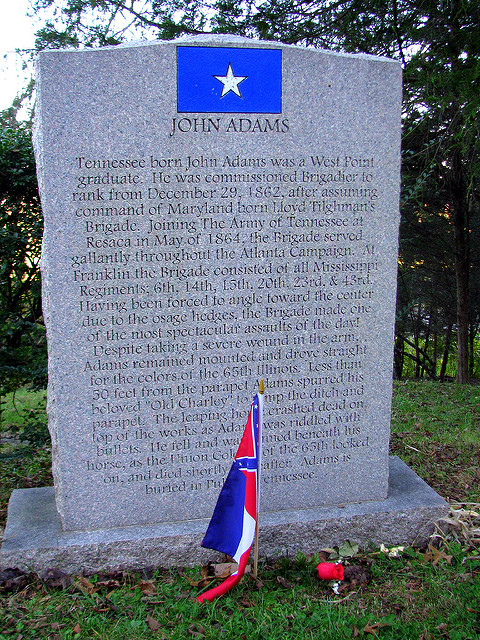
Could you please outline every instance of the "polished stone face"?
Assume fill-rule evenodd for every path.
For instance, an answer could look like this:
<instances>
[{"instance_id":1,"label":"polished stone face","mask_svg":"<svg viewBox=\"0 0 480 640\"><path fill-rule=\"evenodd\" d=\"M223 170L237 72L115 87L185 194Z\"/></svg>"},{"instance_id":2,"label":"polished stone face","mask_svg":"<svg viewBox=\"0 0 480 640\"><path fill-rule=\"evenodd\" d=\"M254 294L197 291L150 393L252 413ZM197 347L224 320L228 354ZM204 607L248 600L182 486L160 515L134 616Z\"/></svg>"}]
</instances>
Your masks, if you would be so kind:
<instances>
[{"instance_id":1,"label":"polished stone face","mask_svg":"<svg viewBox=\"0 0 480 640\"><path fill-rule=\"evenodd\" d=\"M53 442L56 502L64 531L180 522L209 517L236 451L259 380L266 384L263 432L262 510L271 514L386 498L397 256L401 85L400 65L384 58L344 55L224 36L80 51L45 51L39 55L35 144L45 225L42 261L43 290L49 349L49 419Z\"/></svg>"}]
</instances>

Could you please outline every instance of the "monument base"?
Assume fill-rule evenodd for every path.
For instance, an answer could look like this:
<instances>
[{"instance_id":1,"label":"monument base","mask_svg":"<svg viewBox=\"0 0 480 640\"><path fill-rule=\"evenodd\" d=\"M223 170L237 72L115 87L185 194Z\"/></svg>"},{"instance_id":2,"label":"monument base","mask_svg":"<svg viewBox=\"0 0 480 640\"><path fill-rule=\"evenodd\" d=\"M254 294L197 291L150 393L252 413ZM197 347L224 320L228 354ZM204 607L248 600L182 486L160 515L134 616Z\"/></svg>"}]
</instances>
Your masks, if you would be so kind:
<instances>
[{"instance_id":1,"label":"monument base","mask_svg":"<svg viewBox=\"0 0 480 640\"><path fill-rule=\"evenodd\" d=\"M56 508L53 487L15 490L11 497L3 543L0 553L0 569L17 567L39 572L49 567L55 567L67 573L82 573L87 574L120 570L139 570L143 568L161 566L184 566L204 563L212 559L217 553L201 548L200 544L208 524L208 518L167 524L135 526L89 531L63 532ZM364 503L261 514L259 542L260 556L276 557L288 554L293 557L299 552L312 553L324 548L339 545L348 539L366 549L370 544L377 548L382 544L422 546L433 531L434 522L448 513L448 505L444 500L397 457L391 457L388 499Z\"/></svg>"}]
</instances>

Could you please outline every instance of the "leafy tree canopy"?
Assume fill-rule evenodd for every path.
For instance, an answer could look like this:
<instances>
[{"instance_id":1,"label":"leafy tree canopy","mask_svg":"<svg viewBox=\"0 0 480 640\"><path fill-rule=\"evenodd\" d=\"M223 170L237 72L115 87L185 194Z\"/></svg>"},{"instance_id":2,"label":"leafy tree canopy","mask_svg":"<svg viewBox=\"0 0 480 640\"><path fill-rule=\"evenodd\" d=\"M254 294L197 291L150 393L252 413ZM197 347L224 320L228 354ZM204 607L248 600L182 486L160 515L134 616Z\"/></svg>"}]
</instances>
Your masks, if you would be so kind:
<instances>
[{"instance_id":1,"label":"leafy tree canopy","mask_svg":"<svg viewBox=\"0 0 480 640\"><path fill-rule=\"evenodd\" d=\"M2 393L15 389L20 384L32 383L44 386L46 379L46 363L45 334L42 320L39 265L40 249L43 225L35 172L35 164L30 134L26 126L11 125L12 114L7 111L0 120L0 389Z\"/></svg>"}]
</instances>

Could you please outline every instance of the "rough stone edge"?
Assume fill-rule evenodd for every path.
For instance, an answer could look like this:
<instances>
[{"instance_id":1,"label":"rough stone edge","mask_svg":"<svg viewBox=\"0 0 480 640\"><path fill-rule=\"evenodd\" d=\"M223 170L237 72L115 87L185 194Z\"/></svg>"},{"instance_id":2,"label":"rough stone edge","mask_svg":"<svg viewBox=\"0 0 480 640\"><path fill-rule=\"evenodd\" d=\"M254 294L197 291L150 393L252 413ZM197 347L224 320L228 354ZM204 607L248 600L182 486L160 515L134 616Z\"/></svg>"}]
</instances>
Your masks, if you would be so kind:
<instances>
[{"instance_id":1,"label":"rough stone edge","mask_svg":"<svg viewBox=\"0 0 480 640\"><path fill-rule=\"evenodd\" d=\"M138 39L114 45L108 45L87 49L71 49L67 48L53 49L45 49L36 55L41 56L61 53L80 54L109 50L119 50L130 48L150 46L161 47L182 44L192 45L201 44L246 46L250 45L260 48L280 48L305 51L330 55L338 58L362 60L376 60L397 65L401 70L401 63L393 58L374 54L342 52L300 44L291 44L280 41L265 40L233 34L225 34L202 33L198 34L185 34L172 40L152 40Z\"/></svg>"},{"instance_id":2,"label":"rough stone edge","mask_svg":"<svg viewBox=\"0 0 480 640\"><path fill-rule=\"evenodd\" d=\"M194 520L187 522L104 530L76 532L61 532L60 519L55 508L53 488L15 490L11 500L4 541L0 555L0 569L14 567L39 572L53 565L67 573L85 573L141 570L149 567L194 565L219 557L216 553L199 547L209 520ZM391 457L389 495L387 500L350 505L262 514L260 525L260 556L276 557L288 554L294 556L297 552L314 553L324 547L339 545L348 539L364 549L382 544L423 546L434 530L435 522L448 514L448 504L397 457ZM31 517L29 530L21 520L18 503L28 504Z\"/></svg>"},{"instance_id":3,"label":"rough stone edge","mask_svg":"<svg viewBox=\"0 0 480 640\"><path fill-rule=\"evenodd\" d=\"M48 368L47 403L48 428L52 446L52 472L55 482L55 491L57 508L61 510L62 494L61 473L59 467L58 444L58 425L54 384L55 371L52 365L52 347L49 335L52 324L51 318L52 314L50 298L50 271L49 264L50 258L48 250L50 242L49 237L54 235L55 230L51 228L49 212L52 206L45 183L46 178L45 174L46 154L44 139L44 129L42 105L43 79L38 53L35 62L35 70L36 98L33 121L32 140L35 159L37 180L44 218L44 230L42 239L40 265L41 276L42 310L46 331L48 360L47 364Z\"/></svg>"}]
</instances>

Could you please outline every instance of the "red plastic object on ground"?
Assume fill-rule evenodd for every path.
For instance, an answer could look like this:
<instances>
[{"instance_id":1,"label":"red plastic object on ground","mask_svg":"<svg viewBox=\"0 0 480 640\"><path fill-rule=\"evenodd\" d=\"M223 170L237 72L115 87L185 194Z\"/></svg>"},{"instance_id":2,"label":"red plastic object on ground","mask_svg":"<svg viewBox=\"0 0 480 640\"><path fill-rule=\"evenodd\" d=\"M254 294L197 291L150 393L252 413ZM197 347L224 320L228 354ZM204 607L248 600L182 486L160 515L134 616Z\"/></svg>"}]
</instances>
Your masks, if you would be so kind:
<instances>
[{"instance_id":1,"label":"red plastic object on ground","mask_svg":"<svg viewBox=\"0 0 480 640\"><path fill-rule=\"evenodd\" d=\"M344 568L341 564L337 564L333 563L324 562L317 565L318 577L324 580L344 580Z\"/></svg>"}]
</instances>

